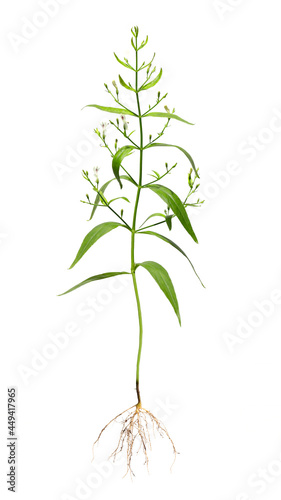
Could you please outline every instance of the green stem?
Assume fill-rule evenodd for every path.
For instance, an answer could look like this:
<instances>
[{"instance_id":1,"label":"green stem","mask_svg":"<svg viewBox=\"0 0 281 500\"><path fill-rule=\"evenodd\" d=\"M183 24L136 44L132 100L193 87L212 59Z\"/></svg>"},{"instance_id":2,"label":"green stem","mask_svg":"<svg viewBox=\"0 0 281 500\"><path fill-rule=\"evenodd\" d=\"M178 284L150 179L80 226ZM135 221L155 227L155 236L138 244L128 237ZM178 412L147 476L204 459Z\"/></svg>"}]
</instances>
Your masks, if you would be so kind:
<instances>
[{"instance_id":1,"label":"green stem","mask_svg":"<svg viewBox=\"0 0 281 500\"><path fill-rule=\"evenodd\" d=\"M110 121L110 125L111 123L123 136L127 139L137 148L138 148L138 145L127 135L117 126L114 122Z\"/></svg>"},{"instance_id":2,"label":"green stem","mask_svg":"<svg viewBox=\"0 0 281 500\"><path fill-rule=\"evenodd\" d=\"M135 294L137 306L139 323L139 343L137 359L136 370L136 389L138 401L138 405L141 405L141 401L139 383L139 373L141 354L142 348L143 332L143 328L142 315L137 283L135 273L136 268L135 257L135 243L136 225L137 213L141 189L142 187L142 175L143 153L143 135L142 122L139 98L138 91L138 60L137 39L136 35L136 68L135 81L136 95L138 110L139 119L140 137L140 150L139 173L139 182L135 202L133 218L131 234L131 270Z\"/></svg>"},{"instance_id":3,"label":"green stem","mask_svg":"<svg viewBox=\"0 0 281 500\"><path fill-rule=\"evenodd\" d=\"M127 223L113 208L109 205L101 192L102 191L97 191L100 198L109 209L124 223L127 229L131 230L130 226ZM95 190L95 187L91 180L88 177L88 180Z\"/></svg>"},{"instance_id":4,"label":"green stem","mask_svg":"<svg viewBox=\"0 0 281 500\"><path fill-rule=\"evenodd\" d=\"M114 154L111 150L107 143L106 143L105 139L102 138L102 136L99 136L102 141L104 144L104 145L111 155L112 158L114 155ZM121 165L122 170L130 177L133 182L134 183L136 184L135 180L133 178L125 168ZM111 121L109 122L117 128L115 124ZM138 148L137 144L136 147ZM118 130L120 130L119 128ZM132 140L131 142L133 142Z\"/></svg>"}]
</instances>

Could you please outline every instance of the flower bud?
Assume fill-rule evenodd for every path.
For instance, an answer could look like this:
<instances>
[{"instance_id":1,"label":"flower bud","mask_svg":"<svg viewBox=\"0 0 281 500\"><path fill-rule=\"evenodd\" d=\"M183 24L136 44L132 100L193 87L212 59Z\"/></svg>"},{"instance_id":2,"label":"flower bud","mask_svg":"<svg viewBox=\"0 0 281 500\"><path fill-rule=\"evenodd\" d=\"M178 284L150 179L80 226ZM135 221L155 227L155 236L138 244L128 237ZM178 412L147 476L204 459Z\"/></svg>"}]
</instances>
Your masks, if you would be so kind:
<instances>
[{"instance_id":1,"label":"flower bud","mask_svg":"<svg viewBox=\"0 0 281 500\"><path fill-rule=\"evenodd\" d=\"M117 85L114 79L112 82L112 84L114 87L116 91L117 98L118 98L119 92L118 86Z\"/></svg>"},{"instance_id":2,"label":"flower bud","mask_svg":"<svg viewBox=\"0 0 281 500\"><path fill-rule=\"evenodd\" d=\"M128 128L128 123L125 116L123 115L121 115L121 119L123 123L123 126L125 133Z\"/></svg>"},{"instance_id":3,"label":"flower bud","mask_svg":"<svg viewBox=\"0 0 281 500\"><path fill-rule=\"evenodd\" d=\"M188 182L189 186L192 190L193 186L192 175L192 169L190 169L190 171L188 175Z\"/></svg>"},{"instance_id":4,"label":"flower bud","mask_svg":"<svg viewBox=\"0 0 281 500\"><path fill-rule=\"evenodd\" d=\"M94 177L94 179L98 186L99 181L98 174L98 173L100 169L98 166L94 166L96 167L93 167Z\"/></svg>"},{"instance_id":5,"label":"flower bud","mask_svg":"<svg viewBox=\"0 0 281 500\"><path fill-rule=\"evenodd\" d=\"M150 133L149 138L149 142L153 141L152 140L152 135Z\"/></svg>"},{"instance_id":6,"label":"flower bud","mask_svg":"<svg viewBox=\"0 0 281 500\"><path fill-rule=\"evenodd\" d=\"M101 124L102 132L102 136L103 140L105 140L106 134L106 132L108 125L106 122L102 122Z\"/></svg>"},{"instance_id":7,"label":"flower bud","mask_svg":"<svg viewBox=\"0 0 281 500\"><path fill-rule=\"evenodd\" d=\"M166 104L164 107L164 108L168 114L169 112L170 114L170 110Z\"/></svg>"}]
</instances>

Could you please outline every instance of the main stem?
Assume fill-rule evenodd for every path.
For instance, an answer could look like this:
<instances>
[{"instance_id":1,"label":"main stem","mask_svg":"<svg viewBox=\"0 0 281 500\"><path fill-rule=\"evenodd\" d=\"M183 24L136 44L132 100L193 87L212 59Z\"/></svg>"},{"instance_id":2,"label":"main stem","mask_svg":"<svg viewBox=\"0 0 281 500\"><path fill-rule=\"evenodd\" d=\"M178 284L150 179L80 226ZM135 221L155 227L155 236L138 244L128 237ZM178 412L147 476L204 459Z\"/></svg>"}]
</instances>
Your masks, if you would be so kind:
<instances>
[{"instance_id":1,"label":"main stem","mask_svg":"<svg viewBox=\"0 0 281 500\"><path fill-rule=\"evenodd\" d=\"M136 268L135 257L135 243L136 225L137 213L141 189L142 187L142 175L143 153L143 135L142 122L139 98L138 91L138 60L137 39L136 35L136 61L135 86L139 120L140 138L140 149L139 172L139 179L137 193L135 202L132 226L131 239L131 270L135 294L137 306L139 323L139 343L137 359L136 372L136 389L138 401L138 406L141 406L141 400L139 382L139 373L141 354L142 348L143 332L143 328L142 315L139 295L137 283L135 273Z\"/></svg>"}]
</instances>

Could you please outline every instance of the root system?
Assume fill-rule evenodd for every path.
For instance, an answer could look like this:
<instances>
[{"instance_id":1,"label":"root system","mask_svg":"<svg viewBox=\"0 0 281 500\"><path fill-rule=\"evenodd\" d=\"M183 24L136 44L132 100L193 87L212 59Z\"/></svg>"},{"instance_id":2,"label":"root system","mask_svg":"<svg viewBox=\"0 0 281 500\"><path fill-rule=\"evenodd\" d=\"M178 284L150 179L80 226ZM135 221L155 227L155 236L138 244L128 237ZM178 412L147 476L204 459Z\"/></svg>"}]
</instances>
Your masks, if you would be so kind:
<instances>
[{"instance_id":1,"label":"root system","mask_svg":"<svg viewBox=\"0 0 281 500\"><path fill-rule=\"evenodd\" d=\"M145 459L144 463L148 468L149 458L148 453L151 449L151 431L155 438L157 432L162 438L167 437L171 444L174 458L171 468L172 469L177 453L174 443L163 423L156 418L151 412L142 407L141 403L138 403L119 414L109 421L105 427L101 431L97 439L93 445L93 460L94 458L94 450L95 446L99 441L103 433L113 422L117 422L120 417L122 417L122 426L118 443L115 449L111 454L109 458L113 458L113 462L119 453L121 453L125 448L127 456L127 470L124 477L129 473L134 477L134 473L132 469L132 460L135 452L137 454L141 451L143 454Z\"/></svg>"}]
</instances>

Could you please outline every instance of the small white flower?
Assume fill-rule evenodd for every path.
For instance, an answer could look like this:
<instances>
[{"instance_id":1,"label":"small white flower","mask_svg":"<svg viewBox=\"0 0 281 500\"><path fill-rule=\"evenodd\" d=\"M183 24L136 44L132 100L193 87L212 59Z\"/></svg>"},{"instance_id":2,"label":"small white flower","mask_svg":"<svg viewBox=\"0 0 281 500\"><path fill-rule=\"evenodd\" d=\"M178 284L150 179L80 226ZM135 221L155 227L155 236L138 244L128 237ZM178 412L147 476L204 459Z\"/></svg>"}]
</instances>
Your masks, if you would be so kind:
<instances>
[{"instance_id":1,"label":"small white flower","mask_svg":"<svg viewBox=\"0 0 281 500\"><path fill-rule=\"evenodd\" d=\"M94 178L95 182L98 182L99 181L98 174L98 173L100 169L100 167L96 166L94 168L93 166Z\"/></svg>"},{"instance_id":2,"label":"small white flower","mask_svg":"<svg viewBox=\"0 0 281 500\"><path fill-rule=\"evenodd\" d=\"M128 129L128 123L130 122L127 122L126 117L123 115L121 115L121 119L123 123L123 127L125 131Z\"/></svg>"}]
</instances>

